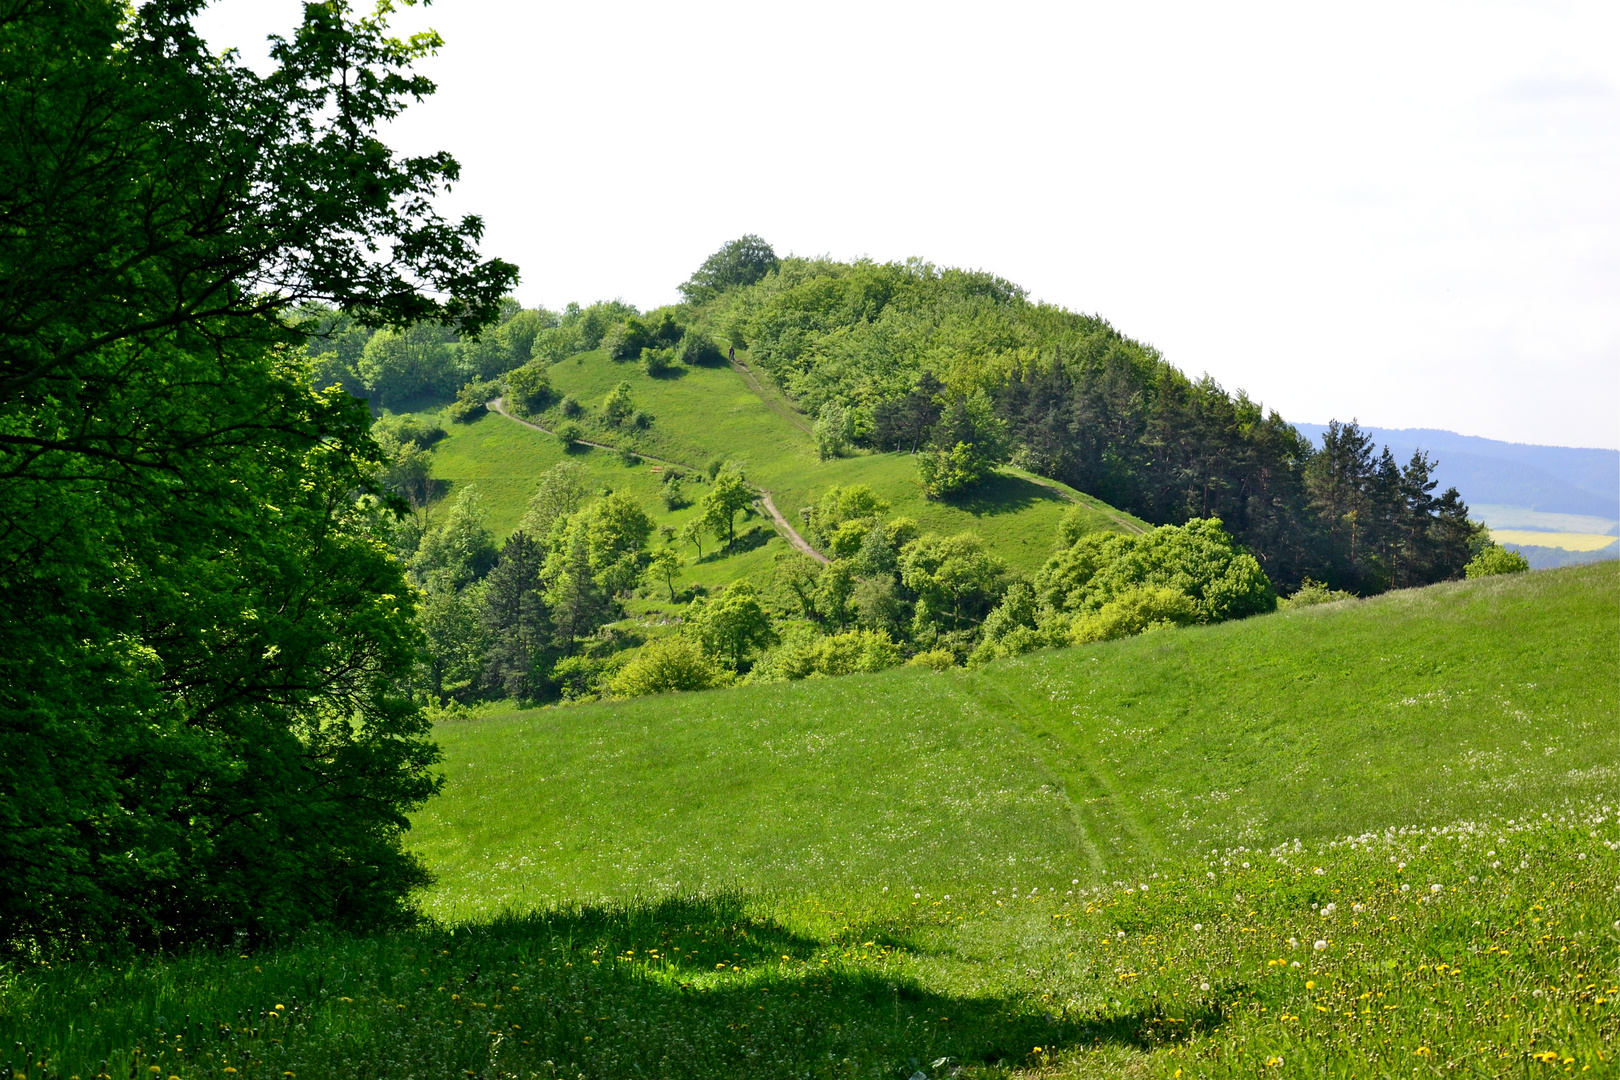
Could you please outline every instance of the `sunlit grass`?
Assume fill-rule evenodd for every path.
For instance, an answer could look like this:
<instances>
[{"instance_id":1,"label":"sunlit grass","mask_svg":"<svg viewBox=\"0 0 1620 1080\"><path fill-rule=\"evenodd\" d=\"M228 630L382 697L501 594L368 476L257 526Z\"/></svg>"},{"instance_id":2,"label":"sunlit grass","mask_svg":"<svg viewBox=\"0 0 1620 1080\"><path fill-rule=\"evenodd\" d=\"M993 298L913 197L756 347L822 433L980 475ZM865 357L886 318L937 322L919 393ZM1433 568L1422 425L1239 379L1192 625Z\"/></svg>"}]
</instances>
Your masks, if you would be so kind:
<instances>
[{"instance_id":1,"label":"sunlit grass","mask_svg":"<svg viewBox=\"0 0 1620 1080\"><path fill-rule=\"evenodd\" d=\"M1005 662L974 673L916 671L528 712L489 710L443 727L448 793L419 816L413 841L442 877L426 903L440 923L403 935L310 938L252 952L9 967L0 990L0 1044L62 1076L110 1076L865 1077L959 1076L1332 1077L1614 1075L1620 943L1615 739L1620 573L1606 565L1448 585Z\"/></svg>"}]
</instances>

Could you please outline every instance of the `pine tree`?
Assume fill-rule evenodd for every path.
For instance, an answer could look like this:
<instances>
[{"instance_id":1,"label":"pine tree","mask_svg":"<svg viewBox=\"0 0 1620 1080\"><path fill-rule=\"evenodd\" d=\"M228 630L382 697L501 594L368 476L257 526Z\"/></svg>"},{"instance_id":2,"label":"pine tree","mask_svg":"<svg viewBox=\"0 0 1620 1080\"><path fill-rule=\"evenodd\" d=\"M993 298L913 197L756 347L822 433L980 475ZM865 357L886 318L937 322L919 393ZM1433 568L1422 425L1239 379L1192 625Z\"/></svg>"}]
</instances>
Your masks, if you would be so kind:
<instances>
[{"instance_id":1,"label":"pine tree","mask_svg":"<svg viewBox=\"0 0 1620 1080\"><path fill-rule=\"evenodd\" d=\"M543 683L541 668L554 633L549 609L544 597L541 573L546 553L541 544L519 530L511 536L501 550L498 563L488 577L484 594L483 623L489 642L484 675L485 685L515 698L532 699L539 695Z\"/></svg>"}]
</instances>

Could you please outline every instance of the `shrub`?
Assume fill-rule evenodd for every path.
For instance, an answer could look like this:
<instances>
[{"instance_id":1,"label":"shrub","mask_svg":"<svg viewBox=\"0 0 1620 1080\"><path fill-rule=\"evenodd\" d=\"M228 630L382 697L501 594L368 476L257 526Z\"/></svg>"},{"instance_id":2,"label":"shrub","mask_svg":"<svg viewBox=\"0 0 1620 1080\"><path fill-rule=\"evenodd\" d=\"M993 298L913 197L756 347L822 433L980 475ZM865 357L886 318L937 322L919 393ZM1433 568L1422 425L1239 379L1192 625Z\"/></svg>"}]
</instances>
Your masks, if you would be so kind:
<instances>
[{"instance_id":1,"label":"shrub","mask_svg":"<svg viewBox=\"0 0 1620 1080\"><path fill-rule=\"evenodd\" d=\"M724 355L717 344L705 334L689 329L682 337L676 349L676 354L681 363L691 366L702 366L717 365L724 360Z\"/></svg>"},{"instance_id":2,"label":"shrub","mask_svg":"<svg viewBox=\"0 0 1620 1080\"><path fill-rule=\"evenodd\" d=\"M451 404L446 411L451 421L458 423L469 423L487 413L487 402L497 395L499 388L496 382L474 381L463 386L459 392L456 401Z\"/></svg>"},{"instance_id":3,"label":"shrub","mask_svg":"<svg viewBox=\"0 0 1620 1080\"><path fill-rule=\"evenodd\" d=\"M620 446L618 449L618 456L621 463L627 467L634 467L640 463L640 458L632 448L628 446Z\"/></svg>"},{"instance_id":4,"label":"shrub","mask_svg":"<svg viewBox=\"0 0 1620 1080\"><path fill-rule=\"evenodd\" d=\"M659 313L656 319L650 322L647 329L649 344L657 348L672 349L682 340L685 329L668 310Z\"/></svg>"},{"instance_id":5,"label":"shrub","mask_svg":"<svg viewBox=\"0 0 1620 1080\"><path fill-rule=\"evenodd\" d=\"M631 426L639 430L644 430L652 425L654 418L651 414L643 410L636 410L630 417Z\"/></svg>"},{"instance_id":6,"label":"shrub","mask_svg":"<svg viewBox=\"0 0 1620 1080\"><path fill-rule=\"evenodd\" d=\"M672 476L664 483L661 493L662 500L667 509L671 511L680 509L688 504L680 477Z\"/></svg>"},{"instance_id":7,"label":"shrub","mask_svg":"<svg viewBox=\"0 0 1620 1080\"><path fill-rule=\"evenodd\" d=\"M640 361L643 369L649 376L658 377L668 373L674 366L677 360L674 348L645 347L641 350Z\"/></svg>"},{"instance_id":8,"label":"shrub","mask_svg":"<svg viewBox=\"0 0 1620 1080\"><path fill-rule=\"evenodd\" d=\"M1493 542L1489 546L1482 549L1465 567L1465 577L1469 579L1481 577L1524 572L1530 569L1529 561L1522 553L1505 548Z\"/></svg>"},{"instance_id":9,"label":"shrub","mask_svg":"<svg viewBox=\"0 0 1620 1080\"><path fill-rule=\"evenodd\" d=\"M839 634L790 643L761 660L756 676L762 681L797 680L813 677L834 677L857 673L872 673L898 666L902 663L901 653L884 630L858 629Z\"/></svg>"},{"instance_id":10,"label":"shrub","mask_svg":"<svg viewBox=\"0 0 1620 1080\"><path fill-rule=\"evenodd\" d=\"M373 433L378 436L385 436L402 445L409 444L420 450L429 449L435 443L446 436L446 431L434 421L415 415L408 414L385 417L376 421L373 426Z\"/></svg>"},{"instance_id":11,"label":"shrub","mask_svg":"<svg viewBox=\"0 0 1620 1080\"><path fill-rule=\"evenodd\" d=\"M1332 590L1326 585L1306 576L1298 589L1291 597L1279 600L1278 608L1285 609L1310 606L1355 598L1354 594L1343 590Z\"/></svg>"},{"instance_id":12,"label":"shrub","mask_svg":"<svg viewBox=\"0 0 1620 1080\"><path fill-rule=\"evenodd\" d=\"M617 426L634 414L634 405L631 387L628 382L619 382L606 398L602 407L604 416L610 424Z\"/></svg>"},{"instance_id":13,"label":"shrub","mask_svg":"<svg viewBox=\"0 0 1620 1080\"><path fill-rule=\"evenodd\" d=\"M704 690L726 685L731 681L731 675L720 667L696 645L685 639L676 637L656 640L643 647L612 681L611 690L615 696L632 697L675 691Z\"/></svg>"},{"instance_id":14,"label":"shrub","mask_svg":"<svg viewBox=\"0 0 1620 1080\"><path fill-rule=\"evenodd\" d=\"M928 668L935 671L942 671L957 665L955 657L950 651L942 649L934 649L917 653L905 665L909 667L919 667Z\"/></svg>"},{"instance_id":15,"label":"shrub","mask_svg":"<svg viewBox=\"0 0 1620 1080\"><path fill-rule=\"evenodd\" d=\"M563 416L567 418L577 418L583 414L583 406L571 395L566 395L560 401L559 408Z\"/></svg>"},{"instance_id":16,"label":"shrub","mask_svg":"<svg viewBox=\"0 0 1620 1080\"><path fill-rule=\"evenodd\" d=\"M1070 641L1075 645L1132 636L1146 631L1188 625L1197 621L1198 609L1191 597L1176 589L1155 585L1148 585L1124 591L1107 602L1095 614L1083 615L1075 620L1070 633Z\"/></svg>"},{"instance_id":17,"label":"shrub","mask_svg":"<svg viewBox=\"0 0 1620 1080\"><path fill-rule=\"evenodd\" d=\"M554 396L547 372L541 364L531 363L506 374L507 399L520 415L531 415L544 409Z\"/></svg>"},{"instance_id":18,"label":"shrub","mask_svg":"<svg viewBox=\"0 0 1620 1080\"><path fill-rule=\"evenodd\" d=\"M601 696L610 691L626 662L626 657L622 654L599 657L577 654L558 661L550 673L549 680L564 700L589 700Z\"/></svg>"},{"instance_id":19,"label":"shrub","mask_svg":"<svg viewBox=\"0 0 1620 1080\"><path fill-rule=\"evenodd\" d=\"M1238 550L1218 519L1195 519L1182 526L1163 526L1136 537L1092 532L1052 557L1036 575L1034 583L1039 604L1057 611L1084 615L1095 614L1114 597L1143 586L1162 586L1184 594L1194 602L1197 623L1216 622L1274 610L1277 602L1269 580L1251 555Z\"/></svg>"},{"instance_id":20,"label":"shrub","mask_svg":"<svg viewBox=\"0 0 1620 1080\"><path fill-rule=\"evenodd\" d=\"M600 343L611 359L618 362L635 360L640 357L642 350L653 344L652 337L646 324L636 316L631 316L608 329Z\"/></svg>"},{"instance_id":21,"label":"shrub","mask_svg":"<svg viewBox=\"0 0 1620 1080\"><path fill-rule=\"evenodd\" d=\"M968 443L958 442L951 449L931 448L920 451L915 457L920 484L926 496L932 499L946 499L965 492L980 483L993 469L994 463Z\"/></svg>"},{"instance_id":22,"label":"shrub","mask_svg":"<svg viewBox=\"0 0 1620 1080\"><path fill-rule=\"evenodd\" d=\"M580 424L576 421L569 419L564 419L555 425L554 434L565 450L569 450L582 440L584 432Z\"/></svg>"}]
</instances>

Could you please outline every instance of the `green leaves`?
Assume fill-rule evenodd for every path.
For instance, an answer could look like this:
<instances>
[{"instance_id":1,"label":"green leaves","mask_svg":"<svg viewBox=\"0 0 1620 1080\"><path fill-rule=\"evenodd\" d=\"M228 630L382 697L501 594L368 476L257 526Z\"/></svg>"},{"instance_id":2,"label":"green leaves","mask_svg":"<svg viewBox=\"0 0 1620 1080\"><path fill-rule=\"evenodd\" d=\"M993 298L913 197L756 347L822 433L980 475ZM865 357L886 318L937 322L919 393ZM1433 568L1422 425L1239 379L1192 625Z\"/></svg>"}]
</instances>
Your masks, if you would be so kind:
<instances>
[{"instance_id":1,"label":"green leaves","mask_svg":"<svg viewBox=\"0 0 1620 1080\"><path fill-rule=\"evenodd\" d=\"M196 3L166 0L140 5L75 0L11 6L0 20L0 269L0 739L0 860L12 874L0 903L0 937L171 945L186 940L277 934L321 922L376 926L409 918L408 895L427 875L400 844L408 813L438 788L425 720L403 691L420 655L413 593L383 538L400 502L376 477L424 506L432 489L420 439L402 432L373 441L367 410L343 390L311 391L312 382L356 389L353 368L382 396L455 387L449 332L493 321L517 273L510 264L478 258L479 219L443 220L431 203L458 170L449 156L396 157L376 129L433 87L408 65L437 45L432 36L395 40L378 16L356 18L346 3L306 5L302 27L272 50L277 69L265 77L210 51L191 26ZM333 332L315 372L299 351L321 321ZM351 322L394 327L361 352Z\"/></svg>"}]
</instances>

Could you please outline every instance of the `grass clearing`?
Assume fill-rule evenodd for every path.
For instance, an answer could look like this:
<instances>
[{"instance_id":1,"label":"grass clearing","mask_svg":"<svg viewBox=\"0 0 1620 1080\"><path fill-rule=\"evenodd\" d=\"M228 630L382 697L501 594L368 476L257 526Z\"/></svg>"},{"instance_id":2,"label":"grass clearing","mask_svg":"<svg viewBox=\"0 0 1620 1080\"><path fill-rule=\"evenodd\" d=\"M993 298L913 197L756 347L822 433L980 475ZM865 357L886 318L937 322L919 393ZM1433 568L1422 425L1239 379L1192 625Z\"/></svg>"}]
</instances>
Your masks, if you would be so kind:
<instances>
[{"instance_id":1,"label":"grass clearing","mask_svg":"<svg viewBox=\"0 0 1620 1080\"><path fill-rule=\"evenodd\" d=\"M1615 743L1620 567L1603 565L1445 585L1006 661L969 674L914 671L564 708L485 712L441 727L449 789L419 817L413 841L441 875L427 903L440 925L407 934L310 939L260 952L8 969L0 996L0 1037L63 1076L146 1073L180 1076L914 1076L1458 1076L1611 1075L1620 1038Z\"/></svg>"}]
</instances>

